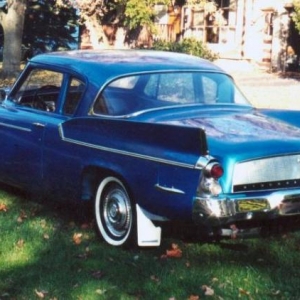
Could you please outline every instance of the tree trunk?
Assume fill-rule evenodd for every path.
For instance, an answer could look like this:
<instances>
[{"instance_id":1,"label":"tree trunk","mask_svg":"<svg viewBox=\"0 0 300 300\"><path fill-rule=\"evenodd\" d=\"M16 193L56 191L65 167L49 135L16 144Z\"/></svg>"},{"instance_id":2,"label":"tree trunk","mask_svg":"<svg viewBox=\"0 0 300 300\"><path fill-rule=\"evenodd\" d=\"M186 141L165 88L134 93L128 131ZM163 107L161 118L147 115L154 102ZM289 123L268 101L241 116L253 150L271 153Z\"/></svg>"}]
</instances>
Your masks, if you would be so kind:
<instances>
[{"instance_id":1,"label":"tree trunk","mask_svg":"<svg viewBox=\"0 0 300 300\"><path fill-rule=\"evenodd\" d=\"M128 45L125 45L125 41L126 31L123 27L120 27L116 24L106 24L102 25L98 20L96 14L87 18L84 22L85 27L88 31L89 35L89 40L93 49L102 49L119 48L117 49L124 48L128 48Z\"/></svg>"},{"instance_id":2,"label":"tree trunk","mask_svg":"<svg viewBox=\"0 0 300 300\"><path fill-rule=\"evenodd\" d=\"M22 39L24 20L26 5L26 0L11 0L7 2L7 11L1 11L0 18L4 33L3 63L2 77L5 78L15 77L20 71L21 53Z\"/></svg>"},{"instance_id":3,"label":"tree trunk","mask_svg":"<svg viewBox=\"0 0 300 300\"><path fill-rule=\"evenodd\" d=\"M108 48L109 43L108 39L104 33L103 27L99 22L96 15L93 15L89 17L91 18L86 19L84 23L87 30L88 30L90 38L90 41L92 45L92 48L95 49Z\"/></svg>"}]
</instances>

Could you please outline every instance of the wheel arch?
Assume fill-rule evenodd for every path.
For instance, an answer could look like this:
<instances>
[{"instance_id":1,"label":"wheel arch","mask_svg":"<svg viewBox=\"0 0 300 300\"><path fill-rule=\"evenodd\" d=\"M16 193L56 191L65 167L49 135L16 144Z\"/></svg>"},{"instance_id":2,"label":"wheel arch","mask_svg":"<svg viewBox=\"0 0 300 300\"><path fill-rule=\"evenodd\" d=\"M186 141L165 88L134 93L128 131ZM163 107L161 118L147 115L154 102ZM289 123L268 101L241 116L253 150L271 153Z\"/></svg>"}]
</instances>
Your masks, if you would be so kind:
<instances>
[{"instance_id":1,"label":"wheel arch","mask_svg":"<svg viewBox=\"0 0 300 300\"><path fill-rule=\"evenodd\" d=\"M130 185L124 176L123 176L118 172L112 169L95 166L90 165L85 167L82 172L81 181L81 200L93 201L99 185L105 178L110 177L114 177L121 181L125 188L133 204L136 204L136 200L133 192Z\"/></svg>"}]
</instances>

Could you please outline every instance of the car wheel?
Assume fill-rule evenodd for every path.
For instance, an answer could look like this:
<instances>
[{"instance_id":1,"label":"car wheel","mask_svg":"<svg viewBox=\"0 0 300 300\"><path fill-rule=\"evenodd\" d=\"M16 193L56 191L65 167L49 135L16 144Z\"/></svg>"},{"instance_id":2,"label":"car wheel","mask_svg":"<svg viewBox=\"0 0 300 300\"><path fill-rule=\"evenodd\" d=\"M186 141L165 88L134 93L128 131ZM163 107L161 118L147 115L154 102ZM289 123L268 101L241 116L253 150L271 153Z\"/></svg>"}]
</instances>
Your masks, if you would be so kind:
<instances>
[{"instance_id":1,"label":"car wheel","mask_svg":"<svg viewBox=\"0 0 300 300\"><path fill-rule=\"evenodd\" d=\"M95 213L97 229L104 240L109 244L115 246L124 246L129 244L132 239L134 223L134 216L132 202L124 186L121 181L114 177L106 177L100 184L96 193L95 206Z\"/></svg>"}]
</instances>

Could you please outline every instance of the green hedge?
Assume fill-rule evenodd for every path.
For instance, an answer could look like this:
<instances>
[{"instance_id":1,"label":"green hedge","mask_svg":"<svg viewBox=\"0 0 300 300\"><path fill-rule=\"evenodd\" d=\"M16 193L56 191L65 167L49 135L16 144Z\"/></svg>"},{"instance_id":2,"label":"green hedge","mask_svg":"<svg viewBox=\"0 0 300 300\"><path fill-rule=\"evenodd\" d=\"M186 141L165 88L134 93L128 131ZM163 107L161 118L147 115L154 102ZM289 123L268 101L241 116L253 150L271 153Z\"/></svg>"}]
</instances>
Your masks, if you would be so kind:
<instances>
[{"instance_id":1,"label":"green hedge","mask_svg":"<svg viewBox=\"0 0 300 300\"><path fill-rule=\"evenodd\" d=\"M152 47L152 49L157 50L170 51L172 52L185 53L200 57L212 61L217 59L218 55L214 53L209 49L208 49L206 45L199 41L193 38L186 38L181 41L177 42L169 42L161 40L155 41Z\"/></svg>"}]
</instances>

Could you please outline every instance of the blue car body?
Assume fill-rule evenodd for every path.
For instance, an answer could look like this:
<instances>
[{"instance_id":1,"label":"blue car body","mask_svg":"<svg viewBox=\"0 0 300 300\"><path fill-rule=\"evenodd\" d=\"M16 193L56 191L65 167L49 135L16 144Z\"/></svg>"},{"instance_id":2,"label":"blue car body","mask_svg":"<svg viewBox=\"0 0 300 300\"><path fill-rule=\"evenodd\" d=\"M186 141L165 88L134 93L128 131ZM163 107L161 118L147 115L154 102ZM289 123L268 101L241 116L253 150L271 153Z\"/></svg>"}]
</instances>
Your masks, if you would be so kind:
<instances>
[{"instance_id":1,"label":"blue car body","mask_svg":"<svg viewBox=\"0 0 300 300\"><path fill-rule=\"evenodd\" d=\"M135 239L140 246L156 246L160 244L161 232L160 223L177 221L196 233L201 232L218 238L230 236L234 237L263 232L279 225L289 223L297 227L300 210L300 112L294 111L259 110L250 105L236 87L231 77L212 63L189 55L151 51L116 50L112 51L77 51L43 54L31 59L0 106L0 136L1 142L0 181L29 191L33 193L66 201L93 201L97 228L104 240L114 246L123 245Z\"/></svg>"}]
</instances>

